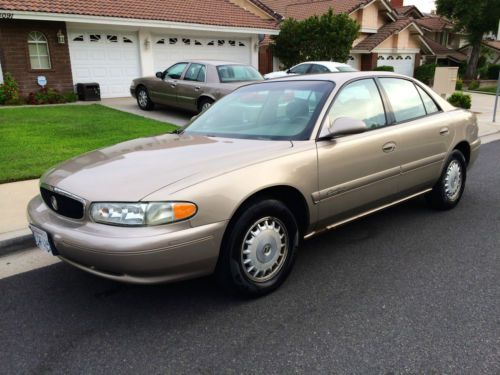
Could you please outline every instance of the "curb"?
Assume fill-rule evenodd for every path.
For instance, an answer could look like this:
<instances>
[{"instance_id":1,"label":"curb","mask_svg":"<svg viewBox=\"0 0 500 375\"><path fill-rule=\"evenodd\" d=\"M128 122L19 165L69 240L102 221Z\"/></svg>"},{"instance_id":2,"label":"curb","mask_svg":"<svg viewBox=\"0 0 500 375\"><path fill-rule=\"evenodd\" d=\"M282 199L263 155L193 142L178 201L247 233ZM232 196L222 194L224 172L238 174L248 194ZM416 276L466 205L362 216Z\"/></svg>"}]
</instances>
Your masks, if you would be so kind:
<instances>
[{"instance_id":1,"label":"curb","mask_svg":"<svg viewBox=\"0 0 500 375\"><path fill-rule=\"evenodd\" d=\"M31 247L35 247L36 246L32 232L28 228L19 230L6 233L0 234L0 257L10 254L14 252L21 251Z\"/></svg>"}]
</instances>

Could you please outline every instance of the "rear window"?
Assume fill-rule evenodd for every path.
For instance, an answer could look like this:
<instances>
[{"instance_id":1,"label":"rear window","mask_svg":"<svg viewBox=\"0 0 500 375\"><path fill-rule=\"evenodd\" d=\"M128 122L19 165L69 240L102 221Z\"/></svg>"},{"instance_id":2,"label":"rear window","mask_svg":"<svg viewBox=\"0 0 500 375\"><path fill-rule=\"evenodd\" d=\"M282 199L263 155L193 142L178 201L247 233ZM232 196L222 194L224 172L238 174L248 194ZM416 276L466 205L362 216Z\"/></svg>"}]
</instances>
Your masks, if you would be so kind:
<instances>
[{"instance_id":1,"label":"rear window","mask_svg":"<svg viewBox=\"0 0 500 375\"><path fill-rule=\"evenodd\" d=\"M248 81L258 81L263 80L263 78L258 71L254 68L250 66L242 65L223 65L221 66L217 66L218 75L221 83L237 82Z\"/></svg>"},{"instance_id":2,"label":"rear window","mask_svg":"<svg viewBox=\"0 0 500 375\"><path fill-rule=\"evenodd\" d=\"M386 92L392 107L396 122L401 122L410 120L427 115L421 98L413 82L404 79L394 78L379 78L382 86Z\"/></svg>"}]
</instances>

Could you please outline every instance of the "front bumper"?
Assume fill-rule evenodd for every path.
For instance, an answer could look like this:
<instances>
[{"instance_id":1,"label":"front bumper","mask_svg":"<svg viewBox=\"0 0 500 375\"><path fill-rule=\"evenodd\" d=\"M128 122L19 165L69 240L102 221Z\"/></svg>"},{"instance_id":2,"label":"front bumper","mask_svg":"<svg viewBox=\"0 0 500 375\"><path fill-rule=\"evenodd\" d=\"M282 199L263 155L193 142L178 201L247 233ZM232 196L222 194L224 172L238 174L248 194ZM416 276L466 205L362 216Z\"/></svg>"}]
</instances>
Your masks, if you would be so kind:
<instances>
[{"instance_id":1,"label":"front bumper","mask_svg":"<svg viewBox=\"0 0 500 375\"><path fill-rule=\"evenodd\" d=\"M133 98L136 98L136 91L135 86L131 86L130 89L130 93Z\"/></svg>"},{"instance_id":2,"label":"front bumper","mask_svg":"<svg viewBox=\"0 0 500 375\"><path fill-rule=\"evenodd\" d=\"M177 281L207 275L214 271L227 221L219 222L192 228L189 221L154 227L138 227L126 228L70 219L60 216L47 207L40 196L35 196L28 205L28 219L30 223L48 232L61 259L81 269L100 276L119 281L144 284Z\"/></svg>"}]
</instances>

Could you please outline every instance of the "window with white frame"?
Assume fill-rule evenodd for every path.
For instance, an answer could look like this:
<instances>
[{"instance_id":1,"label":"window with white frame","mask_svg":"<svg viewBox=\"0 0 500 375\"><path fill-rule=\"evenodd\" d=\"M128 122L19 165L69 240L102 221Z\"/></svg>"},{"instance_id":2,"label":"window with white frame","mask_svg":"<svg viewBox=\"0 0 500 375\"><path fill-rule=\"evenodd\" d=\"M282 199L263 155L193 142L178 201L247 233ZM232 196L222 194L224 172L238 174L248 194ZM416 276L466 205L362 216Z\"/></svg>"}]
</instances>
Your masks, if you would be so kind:
<instances>
[{"instance_id":1,"label":"window with white frame","mask_svg":"<svg viewBox=\"0 0 500 375\"><path fill-rule=\"evenodd\" d=\"M27 38L31 69L36 70L46 70L51 69L51 65L49 51L48 43L47 39L43 33L37 31L33 31L28 34L28 40Z\"/></svg>"}]
</instances>

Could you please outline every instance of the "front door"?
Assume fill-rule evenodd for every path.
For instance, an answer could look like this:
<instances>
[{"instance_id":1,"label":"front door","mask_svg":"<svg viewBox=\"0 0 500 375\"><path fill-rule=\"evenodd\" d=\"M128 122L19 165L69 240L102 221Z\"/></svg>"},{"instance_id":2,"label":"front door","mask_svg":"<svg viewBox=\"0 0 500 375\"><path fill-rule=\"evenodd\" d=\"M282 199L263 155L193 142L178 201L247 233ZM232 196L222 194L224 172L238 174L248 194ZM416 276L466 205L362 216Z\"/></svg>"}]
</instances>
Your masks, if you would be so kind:
<instances>
[{"instance_id":1,"label":"front door","mask_svg":"<svg viewBox=\"0 0 500 375\"><path fill-rule=\"evenodd\" d=\"M183 62L174 65L167 69L163 74L163 78L154 81L150 86L149 90L151 99L153 102L168 105L177 105L177 85L182 75L188 64Z\"/></svg>"},{"instance_id":2,"label":"front door","mask_svg":"<svg viewBox=\"0 0 500 375\"><path fill-rule=\"evenodd\" d=\"M322 227L355 215L358 213L380 205L390 200L397 194L400 169L398 144L399 138L397 130L393 127L385 127L388 123L382 100L375 81L370 78L352 82L343 87L336 97L328 115L332 124L337 117L348 117L364 121L367 128L365 133L343 136L333 139L320 140L317 144L319 179L319 191L313 194L313 198L319 207L319 226Z\"/></svg>"}]
</instances>

